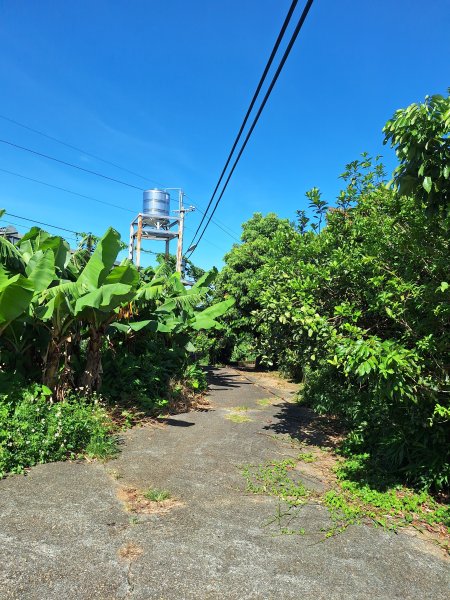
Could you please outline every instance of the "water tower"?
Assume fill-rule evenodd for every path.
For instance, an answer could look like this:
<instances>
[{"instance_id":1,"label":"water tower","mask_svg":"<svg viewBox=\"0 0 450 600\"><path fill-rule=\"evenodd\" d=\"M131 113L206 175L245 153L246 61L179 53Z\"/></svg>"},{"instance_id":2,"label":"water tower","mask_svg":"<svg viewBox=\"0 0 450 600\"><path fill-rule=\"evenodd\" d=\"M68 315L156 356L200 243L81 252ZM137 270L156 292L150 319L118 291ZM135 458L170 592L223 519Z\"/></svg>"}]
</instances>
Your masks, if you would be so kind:
<instances>
[{"instance_id":1,"label":"water tower","mask_svg":"<svg viewBox=\"0 0 450 600\"><path fill-rule=\"evenodd\" d=\"M135 261L136 267L140 266L141 245L143 240L164 241L166 258L168 257L170 241L177 238L177 257L176 270L181 273L184 218L186 212L193 208L185 209L183 203L183 191L178 188L144 190L143 196L143 205L142 210L132 222L130 226L129 259ZM171 200L169 190L176 190L178 194L178 209L170 211L170 204ZM178 213L175 217L172 213Z\"/></svg>"}]
</instances>

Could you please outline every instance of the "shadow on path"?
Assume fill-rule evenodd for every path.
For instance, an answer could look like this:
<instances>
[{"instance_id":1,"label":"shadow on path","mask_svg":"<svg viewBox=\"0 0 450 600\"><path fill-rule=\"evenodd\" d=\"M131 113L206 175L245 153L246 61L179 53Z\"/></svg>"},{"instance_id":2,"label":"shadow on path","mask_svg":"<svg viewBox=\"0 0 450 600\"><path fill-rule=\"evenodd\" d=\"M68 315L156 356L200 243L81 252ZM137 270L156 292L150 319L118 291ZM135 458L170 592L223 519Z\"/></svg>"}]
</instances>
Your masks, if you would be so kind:
<instances>
[{"instance_id":1,"label":"shadow on path","mask_svg":"<svg viewBox=\"0 0 450 600\"><path fill-rule=\"evenodd\" d=\"M181 427L190 427L195 425L195 423L182 420L180 420L172 418L158 417L157 421L160 423L163 423L170 426Z\"/></svg>"},{"instance_id":2,"label":"shadow on path","mask_svg":"<svg viewBox=\"0 0 450 600\"><path fill-rule=\"evenodd\" d=\"M221 369L216 369L210 367L206 368L209 389L214 388L221 388L225 390L228 389L239 388L246 385L252 385L251 382L244 381L236 374L225 372Z\"/></svg>"},{"instance_id":3,"label":"shadow on path","mask_svg":"<svg viewBox=\"0 0 450 600\"><path fill-rule=\"evenodd\" d=\"M264 427L264 429L280 434L288 435L297 441L323 447L334 448L338 445L344 432L332 418L318 415L308 408L291 403L284 402L277 405L281 409L273 416L278 421Z\"/></svg>"}]
</instances>

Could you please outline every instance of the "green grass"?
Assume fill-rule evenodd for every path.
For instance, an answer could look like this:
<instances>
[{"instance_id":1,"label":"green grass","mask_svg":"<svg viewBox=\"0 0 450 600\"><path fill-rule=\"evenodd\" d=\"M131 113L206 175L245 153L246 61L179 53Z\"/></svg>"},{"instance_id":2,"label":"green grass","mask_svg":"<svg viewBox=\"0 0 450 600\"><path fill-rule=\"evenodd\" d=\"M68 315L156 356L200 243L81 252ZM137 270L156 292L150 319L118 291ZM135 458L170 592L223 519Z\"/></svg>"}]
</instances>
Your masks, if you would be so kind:
<instances>
[{"instance_id":1,"label":"green grass","mask_svg":"<svg viewBox=\"0 0 450 600\"><path fill-rule=\"evenodd\" d=\"M225 418L235 423L241 423L250 422L251 420L250 418L245 415L239 414L229 414L225 416Z\"/></svg>"},{"instance_id":2,"label":"green grass","mask_svg":"<svg viewBox=\"0 0 450 600\"><path fill-rule=\"evenodd\" d=\"M316 462L317 458L310 452L303 452L305 453L301 453L297 456L297 460L302 461L300 462L311 463Z\"/></svg>"},{"instance_id":3,"label":"green grass","mask_svg":"<svg viewBox=\"0 0 450 600\"><path fill-rule=\"evenodd\" d=\"M236 411L240 412L249 410L249 407L247 406L235 406L237 407L233 407L229 410L234 411Z\"/></svg>"},{"instance_id":4,"label":"green grass","mask_svg":"<svg viewBox=\"0 0 450 600\"><path fill-rule=\"evenodd\" d=\"M265 399L261 399L257 400L257 404L261 406L262 407L266 407L271 405L272 404L272 400L268 398L263 398Z\"/></svg>"},{"instance_id":5,"label":"green grass","mask_svg":"<svg viewBox=\"0 0 450 600\"><path fill-rule=\"evenodd\" d=\"M252 493L259 494L264 494L277 497L285 501L291 506L303 504L309 493L305 486L300 482L295 481L291 474L297 462L293 459L287 459L282 461L275 461L262 465L253 466L249 465L245 466L242 472L247 483L246 490Z\"/></svg>"},{"instance_id":6,"label":"green grass","mask_svg":"<svg viewBox=\"0 0 450 600\"><path fill-rule=\"evenodd\" d=\"M437 543L449 551L449 543L442 536L446 532L450 535L450 507L437 502L426 492L417 492L401 486L394 486L382 491L374 488L367 483L349 480L349 475L354 467L355 458L340 463L336 470L337 480L333 489L320 493L310 491L293 477L296 468L300 462L313 462L319 459L311 452L302 452L297 457L258 465L246 465L241 471L246 481L246 491L275 497L281 500L276 513L264 525L276 524L281 535L305 534L304 527L292 528L291 524L300 517L299 508L312 499L328 508L332 523L330 527L322 530L325 539L342 532L350 526L362 523L367 523L393 531L412 524L416 529L431 529L439 534L435 536Z\"/></svg>"},{"instance_id":7,"label":"green grass","mask_svg":"<svg viewBox=\"0 0 450 600\"><path fill-rule=\"evenodd\" d=\"M148 488L143 494L144 498L153 502L162 502L171 498L171 493L167 490L152 488Z\"/></svg>"},{"instance_id":8,"label":"green grass","mask_svg":"<svg viewBox=\"0 0 450 600\"><path fill-rule=\"evenodd\" d=\"M328 507L336 528L331 530L327 535L331 535L336 531L340 531L352 524L367 521L387 529L395 530L412 524L419 529L423 526L444 526L450 534L450 507L436 502L426 491L418 492L399 485L394 485L385 490L379 490L365 482L348 480L348 474L355 459L351 459L342 463L337 469L338 487L325 493L323 497L324 504Z\"/></svg>"}]
</instances>

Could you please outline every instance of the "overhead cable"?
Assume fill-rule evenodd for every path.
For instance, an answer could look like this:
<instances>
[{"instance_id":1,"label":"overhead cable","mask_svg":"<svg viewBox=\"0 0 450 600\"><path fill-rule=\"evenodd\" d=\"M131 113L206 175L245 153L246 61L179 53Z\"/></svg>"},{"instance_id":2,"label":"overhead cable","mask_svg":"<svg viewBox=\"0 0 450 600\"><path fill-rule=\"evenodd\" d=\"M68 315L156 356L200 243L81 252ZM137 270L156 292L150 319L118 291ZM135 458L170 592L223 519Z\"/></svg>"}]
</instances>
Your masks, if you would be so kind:
<instances>
[{"instance_id":1,"label":"overhead cable","mask_svg":"<svg viewBox=\"0 0 450 600\"><path fill-rule=\"evenodd\" d=\"M276 71L274 75L248 132L226 180L221 192L207 221L196 243L196 247L191 252L188 257L190 257L203 237L206 230L222 198L235 169L252 134L255 127L271 93L281 72L307 16L314 0L308 0L304 8L297 24Z\"/></svg>"},{"instance_id":2,"label":"overhead cable","mask_svg":"<svg viewBox=\"0 0 450 600\"><path fill-rule=\"evenodd\" d=\"M127 212L135 214L135 211L116 204L101 200L97 198L79 193L72 190L33 178L24 175L16 172L1 168L0 171L29 181L67 193L99 203L119 209ZM212 222L228 235L240 243L240 241L234 234L226 231L222 225L220 225L216 220ZM203 211L196 205L197 210L203 214Z\"/></svg>"},{"instance_id":3,"label":"overhead cable","mask_svg":"<svg viewBox=\"0 0 450 600\"><path fill-rule=\"evenodd\" d=\"M81 153L94 159L119 169L123 171L147 181L151 181L159 185L163 185L161 183L153 179L144 176L118 164L87 151L57 138L44 132L31 127L9 117L0 114L0 118L13 124L49 139L66 147Z\"/></svg>"},{"instance_id":4,"label":"overhead cable","mask_svg":"<svg viewBox=\"0 0 450 600\"><path fill-rule=\"evenodd\" d=\"M27 229L27 226L23 224L19 224L11 221L2 219L0 222L7 223L8 225L12 225L17 228L22 229ZM65 235L67 236L64 236L64 239L69 240L71 240L77 243L80 241L75 238L71 236L69 236ZM5 232L4 232L0 235L4 236Z\"/></svg>"},{"instance_id":5,"label":"overhead cable","mask_svg":"<svg viewBox=\"0 0 450 600\"><path fill-rule=\"evenodd\" d=\"M42 225L67 232L72 233L79 235L79 232L72 230L59 226L53 225L33 219L17 215L14 214L7 211L5 211L5 215L6 214L13 217L13 218L17 218L26 221Z\"/></svg>"},{"instance_id":6,"label":"overhead cable","mask_svg":"<svg viewBox=\"0 0 450 600\"><path fill-rule=\"evenodd\" d=\"M69 189L58 186L39 180L29 177L19 173L0 168L0 172L2 172L36 183L52 188L83 198L97 202L106 205L117 208L124 211L135 213L132 209L128 209L119 205L98 199L94 197L82 194Z\"/></svg>"},{"instance_id":7,"label":"overhead cable","mask_svg":"<svg viewBox=\"0 0 450 600\"><path fill-rule=\"evenodd\" d=\"M162 183L131 170L123 166L104 158L68 143L42 131L29 126L9 117L0 114L0 118L6 121L14 124L22 128L42 136L71 149L128 173L138 177L145 181L151 181L164 189L165 187ZM87 196L56 186L44 182L40 182L3 169L0 169L2 171L49 186L64 191L111 206L132 212L134 211L119 206L114 204L99 200L95 198ZM226 233L235 239L233 232L229 233L225 230L227 227L216 220L212 222ZM198 210L202 212L197 202L195 203ZM103 177L102 173L98 175ZM184 195L188 198L190 196Z\"/></svg>"},{"instance_id":8,"label":"overhead cable","mask_svg":"<svg viewBox=\"0 0 450 600\"><path fill-rule=\"evenodd\" d=\"M299 0L293 0L290 7L272 50L254 94L235 140L211 197L205 210L205 214L199 224L190 245L191 246L197 236L206 217L206 215L213 201L227 169L251 113L255 104L270 68L276 55L297 4Z\"/></svg>"},{"instance_id":9,"label":"overhead cable","mask_svg":"<svg viewBox=\"0 0 450 600\"><path fill-rule=\"evenodd\" d=\"M134 185L108 176L95 171L90 170L57 158L14 143L0 138L0 142L8 145L17 149L23 150L28 152L42 157L79 170L102 178L108 180L118 183L122 185L142 191L142 188Z\"/></svg>"}]
</instances>

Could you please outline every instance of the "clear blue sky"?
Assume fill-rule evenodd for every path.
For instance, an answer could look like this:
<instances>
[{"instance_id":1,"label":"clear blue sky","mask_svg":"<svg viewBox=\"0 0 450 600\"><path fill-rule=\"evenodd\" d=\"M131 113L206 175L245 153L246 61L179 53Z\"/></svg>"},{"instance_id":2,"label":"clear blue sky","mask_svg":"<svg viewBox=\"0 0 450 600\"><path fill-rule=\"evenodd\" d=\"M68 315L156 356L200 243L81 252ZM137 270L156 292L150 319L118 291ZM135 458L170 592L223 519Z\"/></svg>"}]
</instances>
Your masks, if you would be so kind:
<instances>
[{"instance_id":1,"label":"clear blue sky","mask_svg":"<svg viewBox=\"0 0 450 600\"><path fill-rule=\"evenodd\" d=\"M165 0L106 0L67 2L44 0L36 1L0 3L0 76L2 83L0 113L149 177L149 183L0 119L0 137L143 187L155 187L155 180L168 187L183 187L191 200L206 205L290 4L290 0ZM450 6L448 0L379 0L375 2L316 0L306 23L215 216L239 235L241 223L257 211L293 218L297 209L306 208L304 192L315 185L321 188L327 201L335 199L343 166L364 151L383 154L390 171L394 165L393 153L382 145L382 126L395 110L433 93L445 93L450 81ZM131 214L0 172L0 205L13 213L76 230L100 234L111 224L127 239ZM0 167L137 211L141 210L141 193L0 144ZM234 241L212 224L194 256L196 263L204 267L216 266ZM201 217L198 212L188 216L187 242ZM162 251L162 246L153 244L147 248Z\"/></svg>"}]
</instances>

